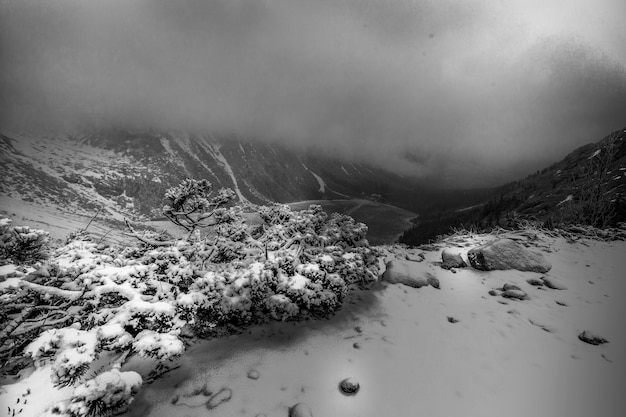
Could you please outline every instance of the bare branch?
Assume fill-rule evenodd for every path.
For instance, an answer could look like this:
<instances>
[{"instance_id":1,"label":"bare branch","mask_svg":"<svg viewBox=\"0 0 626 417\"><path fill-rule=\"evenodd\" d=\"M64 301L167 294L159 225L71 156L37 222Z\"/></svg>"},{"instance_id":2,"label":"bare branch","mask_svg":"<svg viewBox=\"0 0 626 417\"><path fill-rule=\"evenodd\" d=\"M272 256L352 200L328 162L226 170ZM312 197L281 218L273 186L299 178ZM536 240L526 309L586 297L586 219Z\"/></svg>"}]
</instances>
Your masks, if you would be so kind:
<instances>
[{"instance_id":1,"label":"bare branch","mask_svg":"<svg viewBox=\"0 0 626 417\"><path fill-rule=\"evenodd\" d=\"M135 230L130 224L127 219L124 219L127 227L130 231L130 233L124 233L127 235L135 238L148 245L157 246L171 246L176 243L173 241L159 241L151 239L148 239L142 236L138 233Z\"/></svg>"}]
</instances>

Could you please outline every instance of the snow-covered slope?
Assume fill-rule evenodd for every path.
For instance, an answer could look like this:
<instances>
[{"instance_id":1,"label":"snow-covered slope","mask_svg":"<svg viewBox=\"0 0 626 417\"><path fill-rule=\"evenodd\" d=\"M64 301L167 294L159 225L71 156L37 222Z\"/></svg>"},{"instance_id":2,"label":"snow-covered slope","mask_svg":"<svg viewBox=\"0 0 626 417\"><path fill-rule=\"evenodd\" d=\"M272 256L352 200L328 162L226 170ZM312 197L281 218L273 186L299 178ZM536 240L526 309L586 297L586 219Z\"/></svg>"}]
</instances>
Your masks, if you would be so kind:
<instances>
[{"instance_id":1,"label":"snow-covered slope","mask_svg":"<svg viewBox=\"0 0 626 417\"><path fill-rule=\"evenodd\" d=\"M459 236L425 254L424 262L413 262L413 273L423 276L428 273L440 279L441 289L383 284L373 291L360 293L331 321L277 325L252 329L248 334L201 343L189 349L176 369L141 392L127 416L205 416L208 390L215 393L225 388L232 390L232 399L209 411L212 416L288 416L288 408L301 401L309 405L314 416L459 416L622 416L622 390L626 383L626 333L622 321L623 303L626 242L572 241L542 235L536 245L554 266L547 276L568 288L560 291L530 285L526 280L543 276L533 272L505 271L482 272L471 269L445 270L438 265L442 246L455 246L465 256L470 248L494 236ZM491 289L501 287L506 283L519 285L531 298L522 302L488 294ZM385 246L386 259L419 259L418 250ZM356 396L344 396L337 387L340 381L351 376L361 384ZM597 333L610 342L599 346L583 343L577 336L585 330Z\"/></svg>"},{"instance_id":2,"label":"snow-covered slope","mask_svg":"<svg viewBox=\"0 0 626 417\"><path fill-rule=\"evenodd\" d=\"M298 201L312 199L384 197L395 201L396 196L403 196L403 204L410 204L412 200L406 196L420 189L419 183L404 180L391 172L358 164L349 164L326 156L298 151L279 144L268 144L257 141L177 132L137 132L122 130L108 130L82 135L38 136L13 134L0 136L1 160L4 174L0 183L0 191L4 197L14 197L37 203L66 206L92 213L95 206L104 205L111 216L119 218L140 214L150 216L158 215L164 191L187 177L208 179L217 187L228 187L234 190L239 201L257 203Z\"/></svg>"}]
</instances>

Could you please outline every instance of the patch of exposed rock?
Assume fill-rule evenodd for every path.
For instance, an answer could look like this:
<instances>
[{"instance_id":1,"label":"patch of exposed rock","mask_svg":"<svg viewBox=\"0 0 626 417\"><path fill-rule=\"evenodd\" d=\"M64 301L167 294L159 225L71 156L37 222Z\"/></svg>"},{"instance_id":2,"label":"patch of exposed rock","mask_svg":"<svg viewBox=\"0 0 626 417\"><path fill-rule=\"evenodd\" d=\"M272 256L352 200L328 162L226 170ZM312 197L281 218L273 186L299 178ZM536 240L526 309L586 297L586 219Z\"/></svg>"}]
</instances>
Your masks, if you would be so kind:
<instances>
[{"instance_id":1,"label":"patch of exposed rock","mask_svg":"<svg viewBox=\"0 0 626 417\"><path fill-rule=\"evenodd\" d=\"M609 341L604 338L599 336L588 331L584 331L578 335L579 340L592 345L600 345L608 342Z\"/></svg>"},{"instance_id":2,"label":"patch of exposed rock","mask_svg":"<svg viewBox=\"0 0 626 417\"><path fill-rule=\"evenodd\" d=\"M552 277L547 277L543 276L545 277L541 277L543 284L547 287L551 289L558 290L565 290L568 288L554 278Z\"/></svg>"},{"instance_id":3,"label":"patch of exposed rock","mask_svg":"<svg viewBox=\"0 0 626 417\"><path fill-rule=\"evenodd\" d=\"M339 385L339 388L342 393L346 395L356 395L360 389L360 385L356 379L352 378L346 378L341 381Z\"/></svg>"},{"instance_id":4,"label":"patch of exposed rock","mask_svg":"<svg viewBox=\"0 0 626 417\"><path fill-rule=\"evenodd\" d=\"M551 265L542 254L529 250L510 239L496 239L481 246L470 250L468 253L468 259L473 268L484 271L501 270L508 270L513 269L517 270L543 273L547 272L551 269Z\"/></svg>"}]
</instances>

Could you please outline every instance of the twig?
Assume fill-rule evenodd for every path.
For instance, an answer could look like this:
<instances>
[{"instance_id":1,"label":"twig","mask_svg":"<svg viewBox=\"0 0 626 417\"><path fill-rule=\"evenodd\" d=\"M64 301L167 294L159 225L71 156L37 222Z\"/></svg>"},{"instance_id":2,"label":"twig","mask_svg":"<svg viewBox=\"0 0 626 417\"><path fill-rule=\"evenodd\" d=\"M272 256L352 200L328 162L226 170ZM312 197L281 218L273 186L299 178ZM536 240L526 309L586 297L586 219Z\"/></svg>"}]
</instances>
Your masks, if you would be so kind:
<instances>
[{"instance_id":1,"label":"twig","mask_svg":"<svg viewBox=\"0 0 626 417\"><path fill-rule=\"evenodd\" d=\"M127 219L124 219L125 223L127 227L130 231L130 233L124 233L127 235L135 238L148 245L157 246L171 246L176 243L172 241L158 241L146 238L137 233L134 229L130 224Z\"/></svg>"},{"instance_id":2,"label":"twig","mask_svg":"<svg viewBox=\"0 0 626 417\"><path fill-rule=\"evenodd\" d=\"M105 233L98 241L97 244L99 245L106 236L114 230L112 229L111 229Z\"/></svg>"},{"instance_id":3,"label":"twig","mask_svg":"<svg viewBox=\"0 0 626 417\"><path fill-rule=\"evenodd\" d=\"M104 206L100 206L100 207L94 216L93 216L85 227L82 231L86 231L92 222L98 215L102 210Z\"/></svg>"}]
</instances>

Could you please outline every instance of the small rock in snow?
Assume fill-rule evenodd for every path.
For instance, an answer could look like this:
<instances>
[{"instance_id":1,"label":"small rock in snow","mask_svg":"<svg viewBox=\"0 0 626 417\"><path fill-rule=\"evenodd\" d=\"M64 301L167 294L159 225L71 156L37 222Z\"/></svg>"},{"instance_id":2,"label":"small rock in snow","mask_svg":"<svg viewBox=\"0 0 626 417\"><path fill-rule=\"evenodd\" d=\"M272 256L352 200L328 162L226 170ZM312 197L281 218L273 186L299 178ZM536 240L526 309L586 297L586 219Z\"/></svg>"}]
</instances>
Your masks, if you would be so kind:
<instances>
[{"instance_id":1,"label":"small rock in snow","mask_svg":"<svg viewBox=\"0 0 626 417\"><path fill-rule=\"evenodd\" d=\"M359 349L361 348L361 344L359 342L355 342L353 345L354 350L355 349Z\"/></svg>"},{"instance_id":2,"label":"small rock in snow","mask_svg":"<svg viewBox=\"0 0 626 417\"><path fill-rule=\"evenodd\" d=\"M605 339L588 331L584 331L578 335L578 338L582 341L589 344L596 345L600 345L608 342L609 341Z\"/></svg>"},{"instance_id":3,"label":"small rock in snow","mask_svg":"<svg viewBox=\"0 0 626 417\"><path fill-rule=\"evenodd\" d=\"M543 286L544 284L545 283L541 280L535 278L531 278L527 280L527 283L533 286Z\"/></svg>"},{"instance_id":4,"label":"small rock in snow","mask_svg":"<svg viewBox=\"0 0 626 417\"><path fill-rule=\"evenodd\" d=\"M492 296L496 296L498 295L496 291L495 290L491 290L487 293L490 293L488 294Z\"/></svg>"},{"instance_id":5,"label":"small rock in snow","mask_svg":"<svg viewBox=\"0 0 626 417\"><path fill-rule=\"evenodd\" d=\"M568 306L568 304L566 302L559 300L554 301L556 302L556 304L563 306Z\"/></svg>"},{"instance_id":6,"label":"small rock in snow","mask_svg":"<svg viewBox=\"0 0 626 417\"><path fill-rule=\"evenodd\" d=\"M339 387L342 393L346 395L355 395L359 392L360 387L359 383L353 378L346 378L340 382Z\"/></svg>"},{"instance_id":7,"label":"small rock in snow","mask_svg":"<svg viewBox=\"0 0 626 417\"><path fill-rule=\"evenodd\" d=\"M229 401L232 397L232 389L224 388L211 397L207 403L207 409L211 409L215 408L224 402Z\"/></svg>"},{"instance_id":8,"label":"small rock in snow","mask_svg":"<svg viewBox=\"0 0 626 417\"><path fill-rule=\"evenodd\" d=\"M562 284L558 282L558 281L551 277L545 277L545 276L541 278L546 286L551 289L558 290L566 290L567 288Z\"/></svg>"},{"instance_id":9,"label":"small rock in snow","mask_svg":"<svg viewBox=\"0 0 626 417\"><path fill-rule=\"evenodd\" d=\"M529 299L528 295L524 292L520 290L507 290L502 293L502 297L512 299L525 300Z\"/></svg>"},{"instance_id":10,"label":"small rock in snow","mask_svg":"<svg viewBox=\"0 0 626 417\"><path fill-rule=\"evenodd\" d=\"M305 403L297 403L297 404L290 408L289 411L289 417L311 417L313 416L309 406Z\"/></svg>"},{"instance_id":11,"label":"small rock in snow","mask_svg":"<svg viewBox=\"0 0 626 417\"><path fill-rule=\"evenodd\" d=\"M405 256L405 260L415 262L421 262L425 259L424 258L423 256L417 256L413 254L406 254Z\"/></svg>"},{"instance_id":12,"label":"small rock in snow","mask_svg":"<svg viewBox=\"0 0 626 417\"><path fill-rule=\"evenodd\" d=\"M358 326L357 326L353 329L358 333L362 333L363 331L362 327Z\"/></svg>"},{"instance_id":13,"label":"small rock in snow","mask_svg":"<svg viewBox=\"0 0 626 417\"><path fill-rule=\"evenodd\" d=\"M453 324L459 322L459 320L451 316L448 316L447 318L448 322L453 323Z\"/></svg>"},{"instance_id":14,"label":"small rock in snow","mask_svg":"<svg viewBox=\"0 0 626 417\"><path fill-rule=\"evenodd\" d=\"M247 376L250 379L257 380L260 376L259 372L256 370L253 369L248 371Z\"/></svg>"},{"instance_id":15,"label":"small rock in snow","mask_svg":"<svg viewBox=\"0 0 626 417\"><path fill-rule=\"evenodd\" d=\"M513 290L522 291L520 290L522 289L515 285L507 283L506 282L503 286L503 291L508 291Z\"/></svg>"}]
</instances>

